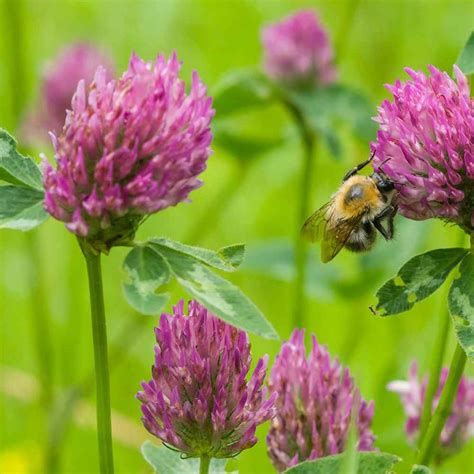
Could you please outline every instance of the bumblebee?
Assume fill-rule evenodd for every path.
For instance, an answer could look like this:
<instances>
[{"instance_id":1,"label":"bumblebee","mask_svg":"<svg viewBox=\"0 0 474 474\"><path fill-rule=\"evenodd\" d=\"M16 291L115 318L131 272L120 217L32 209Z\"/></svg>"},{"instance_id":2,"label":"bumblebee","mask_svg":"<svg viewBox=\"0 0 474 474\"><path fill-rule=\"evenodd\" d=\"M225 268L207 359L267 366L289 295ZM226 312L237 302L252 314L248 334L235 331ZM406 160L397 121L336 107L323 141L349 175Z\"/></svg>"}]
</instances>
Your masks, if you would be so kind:
<instances>
[{"instance_id":1,"label":"bumblebee","mask_svg":"<svg viewBox=\"0 0 474 474\"><path fill-rule=\"evenodd\" d=\"M394 231L394 218L398 210L397 197L394 182L380 170L368 176L359 175L358 172L370 163L374 159L374 154L369 158L351 170L344 176L342 185L336 193L332 196L331 200L311 215L304 224L302 230L303 236L312 242L321 242L321 259L324 264L331 261L340 251L344 247L353 252L361 252L370 250L375 243L377 230L386 240L392 240Z\"/></svg>"}]
</instances>

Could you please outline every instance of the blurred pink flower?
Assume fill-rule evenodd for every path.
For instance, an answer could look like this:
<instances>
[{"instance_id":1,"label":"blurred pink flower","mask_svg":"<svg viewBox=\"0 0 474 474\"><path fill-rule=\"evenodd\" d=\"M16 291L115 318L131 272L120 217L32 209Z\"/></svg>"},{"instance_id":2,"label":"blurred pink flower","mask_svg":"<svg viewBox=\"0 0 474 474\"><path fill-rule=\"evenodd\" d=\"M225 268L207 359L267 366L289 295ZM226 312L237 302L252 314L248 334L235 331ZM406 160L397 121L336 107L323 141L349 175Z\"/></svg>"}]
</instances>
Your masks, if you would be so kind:
<instances>
[{"instance_id":1,"label":"blurred pink flower","mask_svg":"<svg viewBox=\"0 0 474 474\"><path fill-rule=\"evenodd\" d=\"M80 81L63 129L59 135L52 134L57 169L44 160L45 209L54 217L64 222L70 231L88 240L94 247L107 249L119 241L130 239L145 216L186 200L189 193L201 185L197 177L206 167L212 139L210 123L213 116L212 99L206 95L206 88L194 72L189 93L185 92L185 83L179 78L180 64L174 54L168 61L161 55L153 62L146 62L132 54L128 70L116 81L108 81L105 68L99 67L90 86Z\"/></svg>"},{"instance_id":2,"label":"blurred pink flower","mask_svg":"<svg viewBox=\"0 0 474 474\"><path fill-rule=\"evenodd\" d=\"M440 435L440 445L436 457L438 462L455 453L474 435L474 380L462 377L450 414ZM407 381L402 380L389 383L387 389L399 394L407 417L405 429L409 442L414 446L419 434L420 422L428 381L426 376L421 383L418 378L417 362L412 362ZM449 372L448 368L443 368L436 394L433 400L432 411L436 409Z\"/></svg>"},{"instance_id":3,"label":"blurred pink flower","mask_svg":"<svg viewBox=\"0 0 474 474\"><path fill-rule=\"evenodd\" d=\"M339 453L345 449L352 411L358 409L357 424L359 440L357 448L361 451L372 450L375 438L370 428L374 411L374 402L368 403L361 399L347 368L343 368L337 359L332 360L326 348L318 344L316 338L312 335L312 350L307 357L304 342L304 330L295 329L289 341L283 344L272 368L269 385L270 390L276 392L278 397L276 403L277 413L271 423L271 427L267 437L268 453L277 470L282 471L300 462Z\"/></svg>"},{"instance_id":4,"label":"blurred pink flower","mask_svg":"<svg viewBox=\"0 0 474 474\"><path fill-rule=\"evenodd\" d=\"M71 108L71 101L80 80L85 80L87 84L92 81L97 68L101 66L105 68L108 81L115 75L112 59L91 44L81 42L69 45L62 50L56 58L47 65L43 74L39 101L35 109L29 113L23 126L23 132L27 140L31 142L48 140L48 132L52 131L56 133L60 131L64 124L67 109Z\"/></svg>"},{"instance_id":5,"label":"blurred pink flower","mask_svg":"<svg viewBox=\"0 0 474 474\"><path fill-rule=\"evenodd\" d=\"M159 326L156 330L155 360L152 370L152 381L142 383L143 390L136 395L142 403L143 422L147 430L167 444L190 456L206 455L216 458L231 457L252 446L258 441L255 435L256 427L273 416L275 396L267 397L267 391L263 385L266 373L267 357L258 361L251 377L247 380L251 361L250 344L246 333L216 318L195 301L190 301L186 317L183 302L174 307L172 315L162 314Z\"/></svg>"},{"instance_id":6,"label":"blurred pink flower","mask_svg":"<svg viewBox=\"0 0 474 474\"><path fill-rule=\"evenodd\" d=\"M278 82L282 82L297 86L301 85L320 86L330 84L335 80L337 75L334 63L333 52L328 35L314 12L310 10L302 10L278 23L269 25L264 28L261 35L264 49L264 67L267 74L270 78Z\"/></svg>"},{"instance_id":7,"label":"blurred pink flower","mask_svg":"<svg viewBox=\"0 0 474 474\"><path fill-rule=\"evenodd\" d=\"M419 220L436 217L455 222L469 232L474 226L474 102L470 95L467 79L458 67L454 66L457 83L447 74L429 65L430 76L406 68L411 79L404 83L398 81L386 87L393 95L393 101L384 100L378 110L379 114L375 119L379 124L377 139L371 146L375 152L374 169L381 168L394 181L399 192L399 211L408 218Z\"/></svg>"}]
</instances>

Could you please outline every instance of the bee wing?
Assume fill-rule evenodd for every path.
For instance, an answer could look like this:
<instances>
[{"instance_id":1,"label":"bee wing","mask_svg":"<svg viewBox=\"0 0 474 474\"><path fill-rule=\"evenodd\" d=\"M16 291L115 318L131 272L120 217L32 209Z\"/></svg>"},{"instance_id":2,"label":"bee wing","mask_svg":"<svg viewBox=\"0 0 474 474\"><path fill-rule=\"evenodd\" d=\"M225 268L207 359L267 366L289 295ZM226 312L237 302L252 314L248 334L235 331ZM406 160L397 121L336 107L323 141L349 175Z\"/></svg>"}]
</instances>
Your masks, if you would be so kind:
<instances>
[{"instance_id":1,"label":"bee wing","mask_svg":"<svg viewBox=\"0 0 474 474\"><path fill-rule=\"evenodd\" d=\"M340 251L345 245L353 230L360 224L363 214L358 215L348 219L339 219L334 223L332 216L332 208L331 210L332 201L330 201L313 213L305 222L302 229L303 236L311 242L321 242L321 259L324 264L331 261Z\"/></svg>"},{"instance_id":2,"label":"bee wing","mask_svg":"<svg viewBox=\"0 0 474 474\"><path fill-rule=\"evenodd\" d=\"M305 222L302 228L302 235L308 240L314 243L314 242L323 241L325 237L326 230L328 218L328 214L332 201L330 201L324 205L312 214Z\"/></svg>"},{"instance_id":3,"label":"bee wing","mask_svg":"<svg viewBox=\"0 0 474 474\"><path fill-rule=\"evenodd\" d=\"M332 260L340 251L344 247L352 232L360 223L363 214L361 214L348 219L339 219L334 226L330 226L326 225L324 237L321 246L321 259L324 264Z\"/></svg>"}]
</instances>

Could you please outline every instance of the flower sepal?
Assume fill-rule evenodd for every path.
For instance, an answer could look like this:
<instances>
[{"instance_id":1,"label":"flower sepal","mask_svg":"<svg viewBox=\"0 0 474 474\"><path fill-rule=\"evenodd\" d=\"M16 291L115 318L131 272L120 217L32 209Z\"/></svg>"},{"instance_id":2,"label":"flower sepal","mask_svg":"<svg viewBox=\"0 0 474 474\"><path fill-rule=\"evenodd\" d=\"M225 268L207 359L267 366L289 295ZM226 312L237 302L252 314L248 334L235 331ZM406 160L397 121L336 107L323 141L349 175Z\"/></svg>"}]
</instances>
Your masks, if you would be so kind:
<instances>
[{"instance_id":1,"label":"flower sepal","mask_svg":"<svg viewBox=\"0 0 474 474\"><path fill-rule=\"evenodd\" d=\"M136 232L139 226L144 219L143 216L126 215L114 221L114 226L103 229L100 229L90 237L78 237L79 242L83 242L94 251L94 253L101 253L108 255L113 247L133 247L135 244L134 240Z\"/></svg>"},{"instance_id":2,"label":"flower sepal","mask_svg":"<svg viewBox=\"0 0 474 474\"><path fill-rule=\"evenodd\" d=\"M270 395L264 384L268 356L259 359L251 375L248 377L251 362L250 345L247 333L218 319L195 301L190 301L186 316L183 301L173 308L173 314L161 314L159 327L155 328L155 360L152 369L152 380L142 383L142 390L136 396L142 402L143 424L149 432L188 457L229 458L254 445L257 441L255 434L257 426L275 416L275 394Z\"/></svg>"}]
</instances>

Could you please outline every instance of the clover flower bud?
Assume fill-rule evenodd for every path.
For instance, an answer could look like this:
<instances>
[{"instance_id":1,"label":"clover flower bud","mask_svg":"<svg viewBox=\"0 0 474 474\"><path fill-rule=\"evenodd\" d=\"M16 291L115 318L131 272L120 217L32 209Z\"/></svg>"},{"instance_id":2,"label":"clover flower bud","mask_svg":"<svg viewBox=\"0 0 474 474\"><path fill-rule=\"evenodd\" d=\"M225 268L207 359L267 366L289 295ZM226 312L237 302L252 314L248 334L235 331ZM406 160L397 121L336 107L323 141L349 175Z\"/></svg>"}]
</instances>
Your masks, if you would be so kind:
<instances>
[{"instance_id":1,"label":"clover flower bud","mask_svg":"<svg viewBox=\"0 0 474 474\"><path fill-rule=\"evenodd\" d=\"M438 447L434 459L439 463L451 455L459 451L463 446L474 434L474 379L462 377L449 415L441 433ZM399 380L391 382L387 385L388 390L399 394L407 418L405 430L409 443L415 447L419 434L420 423L428 382L427 376L421 381L419 380L417 363L413 362L409 370L408 380ZM438 387L433 400L432 413L436 409L449 372L448 368L443 368L441 373Z\"/></svg>"},{"instance_id":2,"label":"clover flower bud","mask_svg":"<svg viewBox=\"0 0 474 474\"><path fill-rule=\"evenodd\" d=\"M337 75L334 65L333 50L327 33L314 12L310 10L303 10L284 19L280 22L266 26L262 31L262 41L264 49L264 68L268 76L273 80L295 86L321 86L333 83Z\"/></svg>"},{"instance_id":3,"label":"clover flower bud","mask_svg":"<svg viewBox=\"0 0 474 474\"><path fill-rule=\"evenodd\" d=\"M162 314L159 327L155 329L156 340L154 364L152 368L152 381L142 383L143 390L136 395L142 403L143 423L147 430L167 444L192 457L206 456L216 458L228 458L252 446L258 441L255 435L256 427L274 416L275 395L267 397L267 391L263 384L266 373L267 357L259 359L251 376L247 381L251 361L249 340L246 333L218 319L195 301L190 301L188 308L188 317L184 313L183 301L174 307L172 315Z\"/></svg>"},{"instance_id":4,"label":"clover flower bud","mask_svg":"<svg viewBox=\"0 0 474 474\"><path fill-rule=\"evenodd\" d=\"M361 451L373 450L374 436L370 428L374 411L374 403L361 399L347 368L343 368L337 359L331 359L330 354L324 346L319 345L314 335L312 337L312 350L307 357L304 342L304 330L295 329L289 341L282 345L271 372L269 388L277 394L276 406L277 414L271 423L271 427L267 437L268 453L276 469L280 472L303 461L340 453L345 449L353 410L357 410L356 418L358 437L357 449Z\"/></svg>"}]
</instances>

